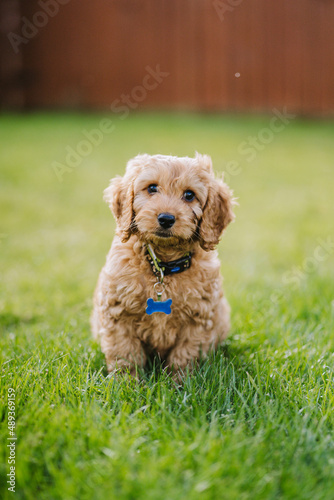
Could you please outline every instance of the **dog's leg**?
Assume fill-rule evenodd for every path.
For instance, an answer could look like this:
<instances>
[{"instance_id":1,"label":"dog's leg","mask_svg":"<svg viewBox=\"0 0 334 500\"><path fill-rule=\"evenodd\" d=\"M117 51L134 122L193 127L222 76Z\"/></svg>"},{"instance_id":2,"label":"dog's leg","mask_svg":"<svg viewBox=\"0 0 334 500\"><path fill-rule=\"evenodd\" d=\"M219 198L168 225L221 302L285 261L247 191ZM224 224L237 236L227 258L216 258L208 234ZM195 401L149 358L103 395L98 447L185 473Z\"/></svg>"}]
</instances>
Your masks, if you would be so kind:
<instances>
[{"instance_id":1,"label":"dog's leg","mask_svg":"<svg viewBox=\"0 0 334 500\"><path fill-rule=\"evenodd\" d=\"M169 353L167 363L176 380L181 380L183 371L192 371L200 357L205 358L211 349L218 347L226 337L230 327L230 307L226 299L223 296L215 309L211 319L199 318L196 324L182 329L182 334L175 345Z\"/></svg>"},{"instance_id":2,"label":"dog's leg","mask_svg":"<svg viewBox=\"0 0 334 500\"><path fill-rule=\"evenodd\" d=\"M119 370L124 371L129 370L130 374L136 377L137 375L137 367L144 367L146 360L146 354L139 339L134 336L127 325L117 322L111 331L103 330L100 335L101 339L101 351L105 354L108 372Z\"/></svg>"},{"instance_id":3,"label":"dog's leg","mask_svg":"<svg viewBox=\"0 0 334 500\"><path fill-rule=\"evenodd\" d=\"M204 331L202 326L195 326L187 331L182 330L182 335L179 340L170 352L167 358L167 364L175 380L181 382L183 373L193 370L197 363L199 358L206 355L212 345L208 338L208 332Z\"/></svg>"}]
</instances>

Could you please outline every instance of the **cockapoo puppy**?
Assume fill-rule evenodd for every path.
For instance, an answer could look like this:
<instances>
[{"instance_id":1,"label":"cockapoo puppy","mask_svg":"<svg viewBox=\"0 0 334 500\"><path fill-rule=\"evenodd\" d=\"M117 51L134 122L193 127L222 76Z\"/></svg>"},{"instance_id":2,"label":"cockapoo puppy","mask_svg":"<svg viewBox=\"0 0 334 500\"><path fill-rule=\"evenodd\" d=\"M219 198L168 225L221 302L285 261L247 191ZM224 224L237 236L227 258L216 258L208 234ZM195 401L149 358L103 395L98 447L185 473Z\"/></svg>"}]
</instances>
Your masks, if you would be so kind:
<instances>
[{"instance_id":1,"label":"cockapoo puppy","mask_svg":"<svg viewBox=\"0 0 334 500\"><path fill-rule=\"evenodd\" d=\"M125 369L136 376L136 368L144 366L148 356L152 353L157 353L177 375L222 342L229 330L230 309L221 289L220 264L215 248L223 231L233 218L233 199L228 186L221 180L215 180L210 156L196 154L195 158L144 154L136 157L128 162L124 177L115 177L103 194L117 222L116 235L98 280L94 298L94 308L91 320L93 333L96 338L100 339L102 351L106 357L108 370Z\"/></svg>"}]
</instances>

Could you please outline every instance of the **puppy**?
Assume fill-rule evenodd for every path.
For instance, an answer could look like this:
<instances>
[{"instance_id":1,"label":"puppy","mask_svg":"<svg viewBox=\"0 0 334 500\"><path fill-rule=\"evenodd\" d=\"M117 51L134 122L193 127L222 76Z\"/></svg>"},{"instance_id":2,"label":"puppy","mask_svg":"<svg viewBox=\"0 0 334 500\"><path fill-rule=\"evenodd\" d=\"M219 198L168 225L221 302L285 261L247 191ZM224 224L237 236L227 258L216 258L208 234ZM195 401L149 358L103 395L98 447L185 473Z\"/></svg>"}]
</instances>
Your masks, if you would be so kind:
<instances>
[{"instance_id":1,"label":"puppy","mask_svg":"<svg viewBox=\"0 0 334 500\"><path fill-rule=\"evenodd\" d=\"M150 353L157 353L167 364L173 373L179 373L221 343L228 333L230 321L230 309L221 289L220 264L215 248L224 229L234 219L232 194L226 184L214 178L210 156L196 154L195 158L157 155L140 155L129 161L124 176L114 178L104 193L104 198L109 205L117 223L116 235L98 280L94 298L94 306L91 322L94 336L100 340L102 351L105 355L109 372L118 369L125 369L135 376L139 367L143 367Z\"/></svg>"}]
</instances>

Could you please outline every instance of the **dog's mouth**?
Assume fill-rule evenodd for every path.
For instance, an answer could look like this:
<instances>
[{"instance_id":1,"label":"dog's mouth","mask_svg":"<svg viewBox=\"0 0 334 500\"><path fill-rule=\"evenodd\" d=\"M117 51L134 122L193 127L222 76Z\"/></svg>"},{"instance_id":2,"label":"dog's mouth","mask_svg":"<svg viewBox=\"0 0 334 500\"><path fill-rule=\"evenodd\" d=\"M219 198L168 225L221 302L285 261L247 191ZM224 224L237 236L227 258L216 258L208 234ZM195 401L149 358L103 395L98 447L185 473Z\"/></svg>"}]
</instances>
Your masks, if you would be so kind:
<instances>
[{"instance_id":1,"label":"dog's mouth","mask_svg":"<svg viewBox=\"0 0 334 500\"><path fill-rule=\"evenodd\" d=\"M172 232L169 230L159 230L155 232L155 236L163 238L170 238L174 236Z\"/></svg>"},{"instance_id":2,"label":"dog's mouth","mask_svg":"<svg viewBox=\"0 0 334 500\"><path fill-rule=\"evenodd\" d=\"M157 229L157 230L151 233L146 235L146 239L156 245L166 247L174 246L178 246L183 243L183 239L181 238L176 234L170 230L168 229L165 230L161 229Z\"/></svg>"}]
</instances>

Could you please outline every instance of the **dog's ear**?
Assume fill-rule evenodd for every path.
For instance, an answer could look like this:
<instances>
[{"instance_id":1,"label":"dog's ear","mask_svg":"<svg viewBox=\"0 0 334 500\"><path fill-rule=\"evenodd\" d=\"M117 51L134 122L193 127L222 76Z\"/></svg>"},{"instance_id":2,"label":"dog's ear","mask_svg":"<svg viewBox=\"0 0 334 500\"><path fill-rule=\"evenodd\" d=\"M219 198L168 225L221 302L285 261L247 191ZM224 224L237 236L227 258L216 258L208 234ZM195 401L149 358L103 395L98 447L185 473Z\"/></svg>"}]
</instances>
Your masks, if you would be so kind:
<instances>
[{"instance_id":1,"label":"dog's ear","mask_svg":"<svg viewBox=\"0 0 334 500\"><path fill-rule=\"evenodd\" d=\"M200 223L199 234L199 241L202 248L207 251L212 250L218 244L220 236L226 227L234 218L234 214L232 209L233 203L232 193L226 184L221 180L214 180L210 183L209 187L207 200L203 210L203 215Z\"/></svg>"},{"instance_id":2,"label":"dog's ear","mask_svg":"<svg viewBox=\"0 0 334 500\"><path fill-rule=\"evenodd\" d=\"M116 178L112 179L108 188L104 192L104 199L108 204L117 222L117 228L116 232L120 238L122 242L126 242L131 237L131 227L133 219L133 200L134 196L133 187L133 182L125 183L124 178L117 176Z\"/></svg>"}]
</instances>

